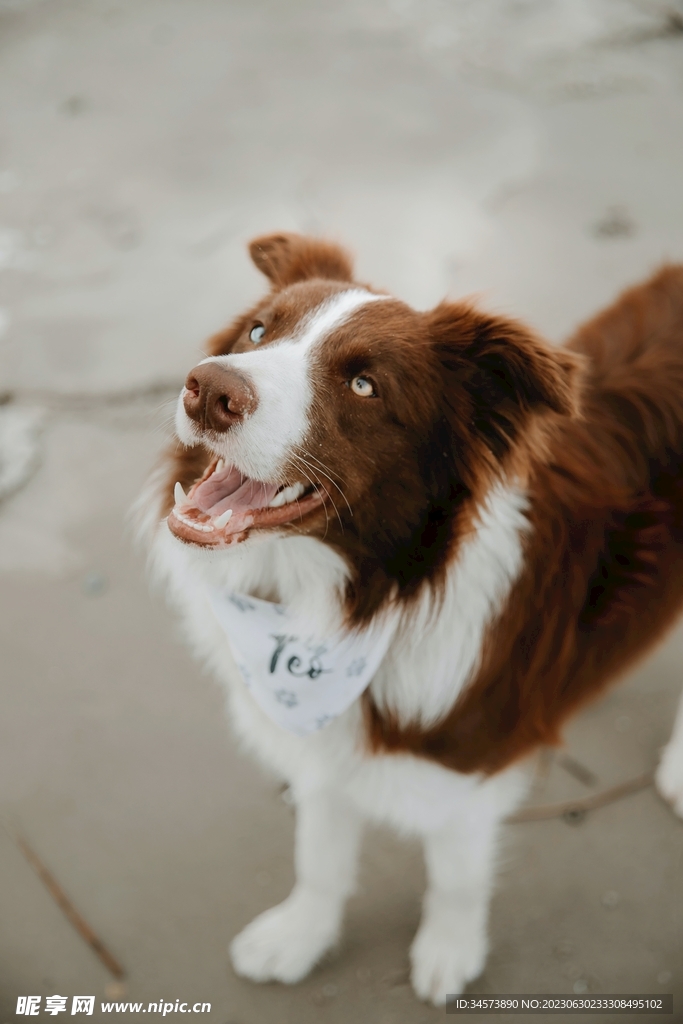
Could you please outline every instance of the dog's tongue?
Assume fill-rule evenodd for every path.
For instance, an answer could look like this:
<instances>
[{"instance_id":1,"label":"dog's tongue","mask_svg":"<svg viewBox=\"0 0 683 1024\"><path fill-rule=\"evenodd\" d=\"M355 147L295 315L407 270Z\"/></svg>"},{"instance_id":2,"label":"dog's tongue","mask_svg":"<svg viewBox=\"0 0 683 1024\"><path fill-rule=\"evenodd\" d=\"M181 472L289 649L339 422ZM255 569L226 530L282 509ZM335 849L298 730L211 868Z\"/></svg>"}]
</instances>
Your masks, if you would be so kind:
<instances>
[{"instance_id":1,"label":"dog's tongue","mask_svg":"<svg viewBox=\"0 0 683 1024\"><path fill-rule=\"evenodd\" d=\"M235 513L245 512L254 509L267 507L273 499L278 489L278 485L252 480L246 477L237 469L231 466L214 473L191 492L190 499L193 505L211 516L217 516L230 509Z\"/></svg>"}]
</instances>

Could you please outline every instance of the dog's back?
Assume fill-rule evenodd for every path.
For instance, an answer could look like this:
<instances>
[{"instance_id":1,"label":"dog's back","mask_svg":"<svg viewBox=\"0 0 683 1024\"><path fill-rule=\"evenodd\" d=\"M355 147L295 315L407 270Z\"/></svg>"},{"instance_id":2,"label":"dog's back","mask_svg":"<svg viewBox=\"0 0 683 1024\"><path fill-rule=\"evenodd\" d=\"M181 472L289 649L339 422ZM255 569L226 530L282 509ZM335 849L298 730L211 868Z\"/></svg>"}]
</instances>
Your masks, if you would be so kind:
<instances>
[{"instance_id":1,"label":"dog's back","mask_svg":"<svg viewBox=\"0 0 683 1024\"><path fill-rule=\"evenodd\" d=\"M571 350L585 354L589 360L584 427L594 435L611 436L619 447L618 471L635 473L629 482L637 488L656 487L657 476L665 469L674 473L683 460L683 266L666 266L648 281L627 291L611 306L579 329L568 345Z\"/></svg>"}]
</instances>

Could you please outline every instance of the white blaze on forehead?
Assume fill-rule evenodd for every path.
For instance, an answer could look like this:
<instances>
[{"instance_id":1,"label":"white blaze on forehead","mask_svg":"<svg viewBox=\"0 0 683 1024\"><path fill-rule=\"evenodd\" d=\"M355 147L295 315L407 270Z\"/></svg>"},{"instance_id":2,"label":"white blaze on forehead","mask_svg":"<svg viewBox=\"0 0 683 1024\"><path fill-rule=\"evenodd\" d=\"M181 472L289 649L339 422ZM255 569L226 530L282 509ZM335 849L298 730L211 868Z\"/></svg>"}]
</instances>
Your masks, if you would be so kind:
<instances>
[{"instance_id":1,"label":"white blaze on forehead","mask_svg":"<svg viewBox=\"0 0 683 1024\"><path fill-rule=\"evenodd\" d=\"M338 294L321 305L305 323L303 334L299 336L297 343L308 351L317 341L321 340L334 329L342 324L354 310L362 306L378 300L389 298L389 296L371 294L364 289L352 289Z\"/></svg>"},{"instance_id":2,"label":"white blaze on forehead","mask_svg":"<svg viewBox=\"0 0 683 1024\"><path fill-rule=\"evenodd\" d=\"M295 456L307 433L309 423L308 418L313 395L309 355L312 349L345 321L357 308L390 296L376 295L356 287L336 294L303 318L296 333L255 351L210 357L204 360L240 370L250 377L258 393L258 405L255 412L223 435L219 435L212 447L251 478L272 481L278 480L289 456ZM181 395L176 420L179 437L186 443L196 443L196 436L183 408Z\"/></svg>"}]
</instances>

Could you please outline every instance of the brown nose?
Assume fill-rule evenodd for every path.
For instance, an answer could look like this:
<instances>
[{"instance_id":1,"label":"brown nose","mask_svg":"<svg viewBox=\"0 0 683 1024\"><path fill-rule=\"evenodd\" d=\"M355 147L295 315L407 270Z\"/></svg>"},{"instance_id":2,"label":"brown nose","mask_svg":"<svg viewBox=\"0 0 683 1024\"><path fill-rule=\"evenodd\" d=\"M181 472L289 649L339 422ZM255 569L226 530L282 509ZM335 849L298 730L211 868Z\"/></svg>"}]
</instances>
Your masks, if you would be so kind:
<instances>
[{"instance_id":1,"label":"brown nose","mask_svg":"<svg viewBox=\"0 0 683 1024\"><path fill-rule=\"evenodd\" d=\"M258 398L254 387L249 379L239 371L213 362L209 362L195 367L187 377L183 402L186 414L203 428L220 432L224 432L255 411L258 405Z\"/></svg>"}]
</instances>

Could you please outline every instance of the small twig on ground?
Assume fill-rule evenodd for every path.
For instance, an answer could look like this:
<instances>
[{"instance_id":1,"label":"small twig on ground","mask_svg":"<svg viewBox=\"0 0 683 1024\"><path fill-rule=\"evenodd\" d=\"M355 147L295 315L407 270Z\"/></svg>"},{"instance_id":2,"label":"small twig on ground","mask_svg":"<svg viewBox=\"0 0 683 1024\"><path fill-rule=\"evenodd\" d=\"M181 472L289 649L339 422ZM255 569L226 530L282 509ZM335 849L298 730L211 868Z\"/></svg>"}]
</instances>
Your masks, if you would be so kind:
<instances>
[{"instance_id":1,"label":"small twig on ground","mask_svg":"<svg viewBox=\"0 0 683 1024\"><path fill-rule=\"evenodd\" d=\"M48 890L50 894L75 929L113 976L119 981L125 978L124 969L106 947L93 930L73 905L56 879L23 837L5 822L6 831Z\"/></svg>"},{"instance_id":2,"label":"small twig on ground","mask_svg":"<svg viewBox=\"0 0 683 1024\"><path fill-rule=\"evenodd\" d=\"M579 782L588 787L592 787L596 785L598 780L595 774L579 761L567 753L562 753L557 759L558 765Z\"/></svg>"},{"instance_id":3,"label":"small twig on ground","mask_svg":"<svg viewBox=\"0 0 683 1024\"><path fill-rule=\"evenodd\" d=\"M606 805L649 787L653 783L655 771L651 770L638 776L612 787L581 799L571 800L548 805L524 808L507 818L507 823L514 824L575 815L583 815L589 811Z\"/></svg>"}]
</instances>

